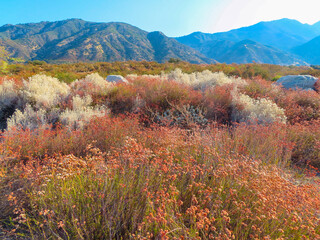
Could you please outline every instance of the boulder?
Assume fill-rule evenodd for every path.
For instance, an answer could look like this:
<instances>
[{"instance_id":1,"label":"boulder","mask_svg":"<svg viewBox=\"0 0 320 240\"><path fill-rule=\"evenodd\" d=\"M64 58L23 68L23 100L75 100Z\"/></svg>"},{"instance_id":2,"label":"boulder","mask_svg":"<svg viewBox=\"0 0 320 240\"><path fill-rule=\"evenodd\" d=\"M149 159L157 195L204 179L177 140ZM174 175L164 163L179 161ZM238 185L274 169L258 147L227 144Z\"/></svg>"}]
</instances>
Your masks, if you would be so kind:
<instances>
[{"instance_id":1,"label":"boulder","mask_svg":"<svg viewBox=\"0 0 320 240\"><path fill-rule=\"evenodd\" d=\"M281 78L277 80L276 85L280 85L285 88L288 89L296 89L311 90L315 90L315 84L317 81L319 79L310 75L286 75L288 76L281 77Z\"/></svg>"},{"instance_id":2,"label":"boulder","mask_svg":"<svg viewBox=\"0 0 320 240\"><path fill-rule=\"evenodd\" d=\"M128 83L128 82L123 76L119 75L108 75L106 80L109 82L118 83Z\"/></svg>"}]
</instances>

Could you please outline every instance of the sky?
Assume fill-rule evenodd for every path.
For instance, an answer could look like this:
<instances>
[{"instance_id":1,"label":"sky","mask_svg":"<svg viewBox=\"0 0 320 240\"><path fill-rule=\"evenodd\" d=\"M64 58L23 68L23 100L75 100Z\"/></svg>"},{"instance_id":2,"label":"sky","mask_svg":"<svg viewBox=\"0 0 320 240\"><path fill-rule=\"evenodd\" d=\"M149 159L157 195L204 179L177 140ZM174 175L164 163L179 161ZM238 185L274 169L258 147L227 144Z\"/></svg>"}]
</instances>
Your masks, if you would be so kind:
<instances>
[{"instance_id":1,"label":"sky","mask_svg":"<svg viewBox=\"0 0 320 240\"><path fill-rule=\"evenodd\" d=\"M320 0L51 0L0 0L0 25L48 21L55 21L73 18L80 18L87 21L100 22L125 22L147 31L161 31L171 37L183 36L193 32L198 31L209 33L220 32L246 26L252 25L261 21L267 21L285 18L296 19L303 23L307 23L312 24L320 20L319 12Z\"/></svg>"}]
</instances>

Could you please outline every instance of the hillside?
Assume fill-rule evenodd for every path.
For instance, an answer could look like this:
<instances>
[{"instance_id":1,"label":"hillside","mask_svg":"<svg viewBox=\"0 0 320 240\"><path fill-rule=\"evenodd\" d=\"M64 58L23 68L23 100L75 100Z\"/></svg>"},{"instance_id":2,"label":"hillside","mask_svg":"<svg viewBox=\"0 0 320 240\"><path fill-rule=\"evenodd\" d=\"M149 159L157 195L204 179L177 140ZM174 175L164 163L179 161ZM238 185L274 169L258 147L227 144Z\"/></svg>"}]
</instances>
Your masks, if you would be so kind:
<instances>
[{"instance_id":1,"label":"hillside","mask_svg":"<svg viewBox=\"0 0 320 240\"><path fill-rule=\"evenodd\" d=\"M198 49L202 44L211 40L227 40L237 42L248 39L258 42L262 44L272 46L284 50L288 50L299 45L303 44L320 35L320 24L318 23L311 25L307 24L303 24L298 21L289 19L282 19L273 21L265 22L260 22L254 25L237 29L232 30L227 32L213 33L213 34L208 33L196 32L186 36L176 38L179 42Z\"/></svg>"},{"instance_id":2,"label":"hillside","mask_svg":"<svg viewBox=\"0 0 320 240\"><path fill-rule=\"evenodd\" d=\"M201 52L209 58L213 58L220 62L229 64L234 63L250 63L254 62L281 65L307 65L307 63L294 56L293 54L268 46L263 45L257 42L249 40L245 40L238 42L234 42L226 40L215 40L204 43L199 50Z\"/></svg>"},{"instance_id":3,"label":"hillside","mask_svg":"<svg viewBox=\"0 0 320 240\"><path fill-rule=\"evenodd\" d=\"M55 22L45 22L24 24L12 25L8 24L0 27L0 38L1 44L5 46L13 55L13 57L20 57L24 59L31 59L36 56L36 52L49 42L55 41L59 41L63 39L71 36L77 33L82 30L89 28L93 26L93 24L79 19L68 20Z\"/></svg>"},{"instance_id":4,"label":"hillside","mask_svg":"<svg viewBox=\"0 0 320 240\"><path fill-rule=\"evenodd\" d=\"M98 23L88 22L78 19L72 19L56 22L45 22L29 24L7 25L0 27L0 44L6 47L13 57L19 57L25 60L43 60L61 62L96 61L111 61L142 60L164 62L172 58L176 58L193 63L210 63L214 61L205 57L193 49L180 43L173 39L169 38L162 34L159 39L152 37L155 34L149 33L131 25L123 23Z\"/></svg>"},{"instance_id":5,"label":"hillside","mask_svg":"<svg viewBox=\"0 0 320 240\"><path fill-rule=\"evenodd\" d=\"M191 62L195 63L200 61L209 63L209 62L213 63L217 61L209 59L206 57L202 56L195 50L185 45L181 44L177 41L174 39L166 37L162 32L155 31L157 32L152 32L147 35L147 37L151 44L154 50L154 60L158 62L163 62L163 59L168 60L171 58L176 58L183 59L187 58L189 62Z\"/></svg>"},{"instance_id":6,"label":"hillside","mask_svg":"<svg viewBox=\"0 0 320 240\"><path fill-rule=\"evenodd\" d=\"M311 64L320 64L320 36L319 36L304 44L299 46L292 49L292 52L298 55L302 58L309 62Z\"/></svg>"}]
</instances>

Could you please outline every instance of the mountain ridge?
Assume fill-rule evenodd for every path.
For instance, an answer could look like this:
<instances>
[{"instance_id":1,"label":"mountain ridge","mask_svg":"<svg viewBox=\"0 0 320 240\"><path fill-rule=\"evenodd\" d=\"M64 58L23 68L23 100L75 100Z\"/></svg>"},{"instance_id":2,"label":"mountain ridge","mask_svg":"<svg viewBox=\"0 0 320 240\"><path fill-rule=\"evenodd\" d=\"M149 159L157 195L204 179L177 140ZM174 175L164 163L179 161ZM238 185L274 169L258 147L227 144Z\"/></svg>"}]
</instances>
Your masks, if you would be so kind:
<instances>
[{"instance_id":1,"label":"mountain ridge","mask_svg":"<svg viewBox=\"0 0 320 240\"><path fill-rule=\"evenodd\" d=\"M253 25L224 32L212 33L194 32L188 35L176 38L181 43L189 46L197 50L209 58L215 58L218 62L234 63L247 63L251 61L255 61L263 63L267 63L285 65L297 64L298 65L308 65L308 60L313 58L306 58L301 54L291 50L306 43L316 37L320 36L320 21L314 24L304 24L292 19L285 18L280 20L268 21L264 21ZM236 43L240 43L245 40L252 40L256 44L251 44L251 48L245 51L244 46ZM232 46L233 50L229 50ZM265 49L262 52L261 48Z\"/></svg>"},{"instance_id":2,"label":"mountain ridge","mask_svg":"<svg viewBox=\"0 0 320 240\"><path fill-rule=\"evenodd\" d=\"M291 53L287 52L274 48L270 46L266 46L252 40L246 40L248 39L237 42L234 42L226 40L213 40L205 44L198 50L208 57L214 58L219 62L228 64L235 63L239 64L244 63L253 63L251 62L261 63L281 65L308 65L307 62L300 59Z\"/></svg>"},{"instance_id":3,"label":"mountain ridge","mask_svg":"<svg viewBox=\"0 0 320 240\"><path fill-rule=\"evenodd\" d=\"M220 62L231 63L248 63L253 62L286 65L303 65L314 64L314 52L307 48L311 56L307 56L297 50L320 35L320 21L314 24L304 24L292 19L283 19L271 21L265 21L249 26L231 30L226 32L210 33L195 32L181 37L173 38L168 37L160 31L148 32L126 23L120 22L90 22L77 18L73 18L54 22L44 21L39 23L13 24L0 25L0 45L5 47L12 57L27 60L42 60L50 62L85 62L104 61L108 62L134 60L139 61L143 60L150 61L165 62L172 58L199 64ZM320 48L320 43L314 41L315 46Z\"/></svg>"},{"instance_id":4,"label":"mountain ridge","mask_svg":"<svg viewBox=\"0 0 320 240\"><path fill-rule=\"evenodd\" d=\"M286 18L272 21L263 21L250 26L243 27L224 32L211 33L195 32L191 33L191 34L176 38L178 41L184 44L195 47L195 45L203 43L204 41L213 40L227 40L237 42L242 40L249 39L260 43L264 45L272 46L282 50L288 50L296 46L298 46L320 35L320 21L312 25L300 23L299 21ZM281 36L282 41L279 41L279 36Z\"/></svg>"},{"instance_id":5,"label":"mountain ridge","mask_svg":"<svg viewBox=\"0 0 320 240\"><path fill-rule=\"evenodd\" d=\"M176 58L193 63L212 63L216 61L207 58L195 50L175 40L164 35L164 40L169 47L166 53L162 53L161 58L155 58L154 53L161 51L158 49L154 49L151 43L147 37L149 33L136 27L126 23L117 22L103 23L88 22L81 19L70 19L54 22L45 22L15 25L5 25L0 28L0 44L6 47L13 57L19 57L25 60L69 61L71 62L84 61L112 61L141 60L165 62L171 58Z\"/></svg>"}]
</instances>

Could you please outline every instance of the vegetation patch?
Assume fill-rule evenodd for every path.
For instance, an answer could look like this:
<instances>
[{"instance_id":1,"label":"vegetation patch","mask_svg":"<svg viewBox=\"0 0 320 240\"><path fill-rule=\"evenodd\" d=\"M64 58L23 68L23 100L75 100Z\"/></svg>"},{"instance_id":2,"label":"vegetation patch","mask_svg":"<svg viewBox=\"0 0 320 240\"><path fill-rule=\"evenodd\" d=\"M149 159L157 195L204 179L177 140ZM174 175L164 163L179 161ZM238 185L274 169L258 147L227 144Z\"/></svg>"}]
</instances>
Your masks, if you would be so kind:
<instances>
[{"instance_id":1,"label":"vegetation patch","mask_svg":"<svg viewBox=\"0 0 320 240\"><path fill-rule=\"evenodd\" d=\"M243 73L232 77L234 68L240 70L243 66L227 65L195 66L178 61L165 64L127 62L122 66L124 72L133 67L150 70L138 75L124 74L128 82L114 83L108 82L96 72L109 67L115 69L121 65L99 63L69 65L70 69L95 68L88 71L69 70L79 79L70 83L61 81L54 77L51 68L63 68L67 65L50 65L43 62L28 64L23 71L39 68L47 68L46 74L36 74L28 78L10 75L3 78L0 87L0 116L2 128L0 146L0 237L27 239L304 239L320 239L320 194L319 190L320 144L319 93L283 89L269 81L253 74L250 78ZM283 67L273 73L281 76L289 68ZM157 71L163 67L167 69L162 73ZM180 65L182 69L170 69ZM268 65L269 70L277 67ZM256 65L262 69L266 65Z\"/></svg>"}]
</instances>

